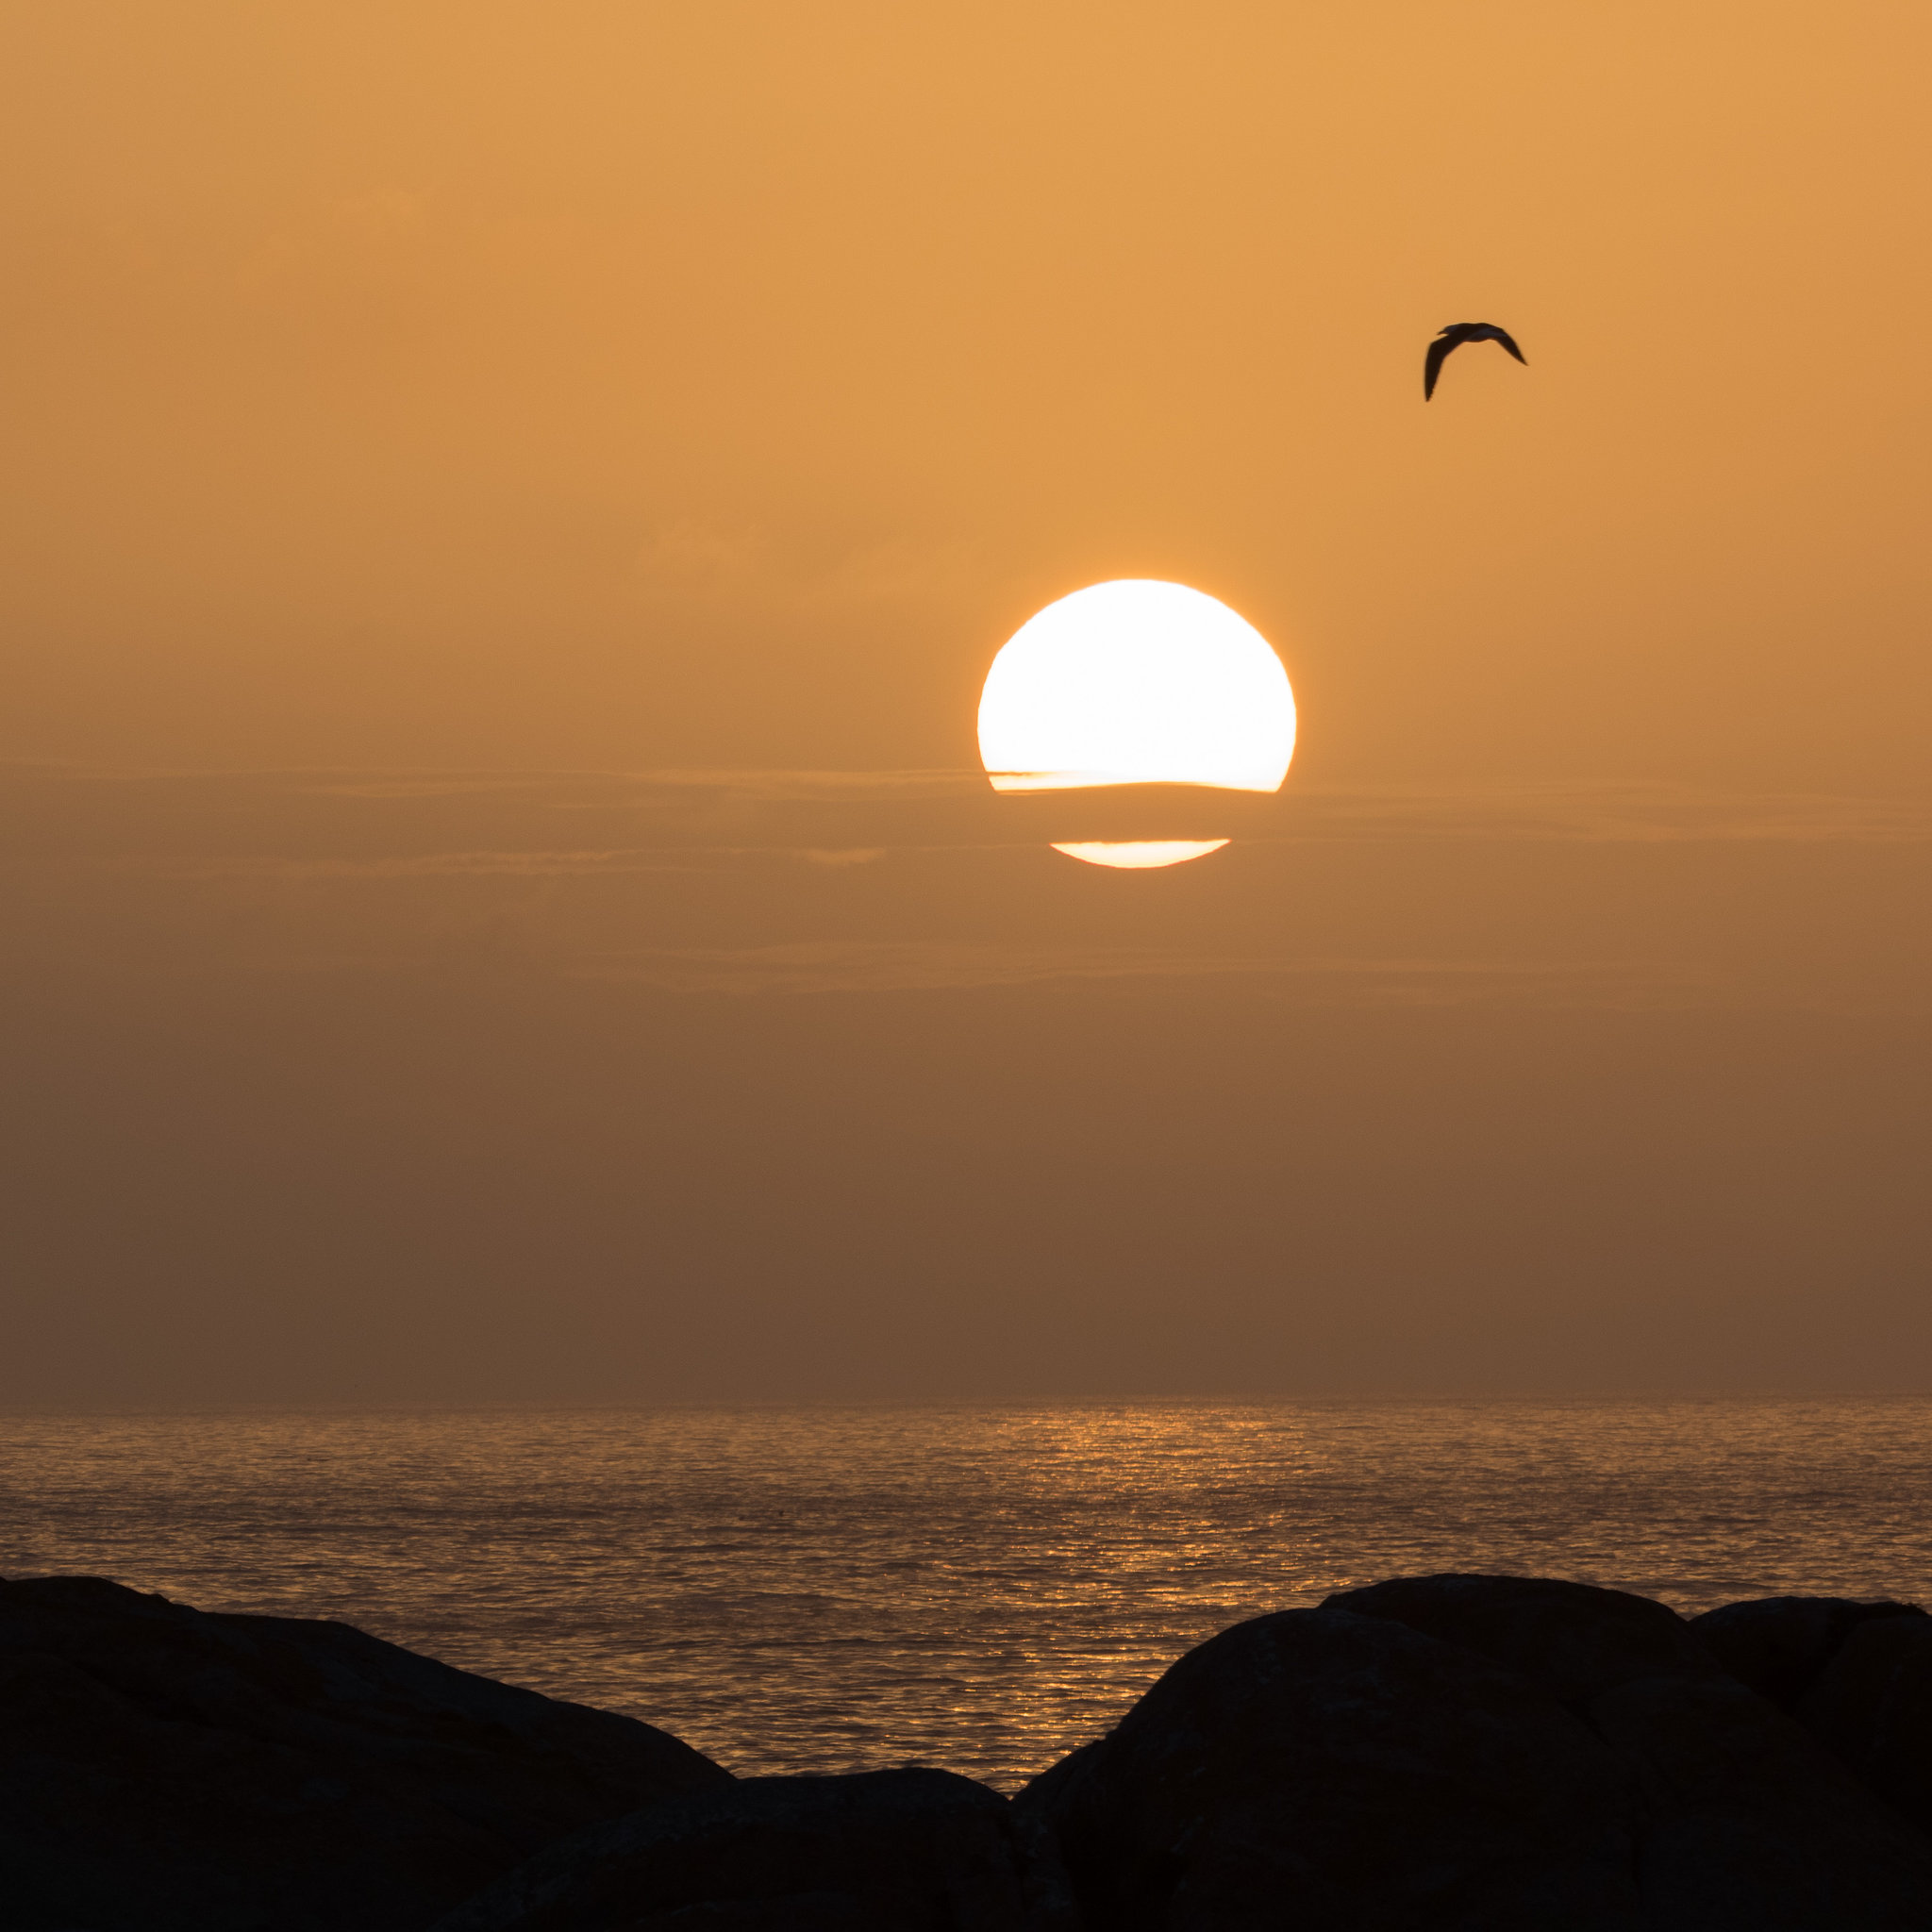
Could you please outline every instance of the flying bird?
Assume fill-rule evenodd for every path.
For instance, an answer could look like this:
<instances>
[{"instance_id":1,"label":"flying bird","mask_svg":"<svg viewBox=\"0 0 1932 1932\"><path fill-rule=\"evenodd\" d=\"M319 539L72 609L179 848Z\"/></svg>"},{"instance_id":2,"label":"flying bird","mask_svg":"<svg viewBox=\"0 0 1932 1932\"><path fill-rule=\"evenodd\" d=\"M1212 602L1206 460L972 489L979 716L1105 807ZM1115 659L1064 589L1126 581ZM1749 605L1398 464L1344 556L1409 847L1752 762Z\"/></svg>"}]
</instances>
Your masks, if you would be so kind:
<instances>
[{"instance_id":1,"label":"flying bird","mask_svg":"<svg viewBox=\"0 0 1932 1932\"><path fill-rule=\"evenodd\" d=\"M1526 366L1526 359L1509 334L1499 326L1484 323L1462 323L1445 326L1428 346L1425 360L1424 390L1425 402L1431 397L1445 358L1456 348L1466 341L1495 341L1516 359Z\"/></svg>"}]
</instances>

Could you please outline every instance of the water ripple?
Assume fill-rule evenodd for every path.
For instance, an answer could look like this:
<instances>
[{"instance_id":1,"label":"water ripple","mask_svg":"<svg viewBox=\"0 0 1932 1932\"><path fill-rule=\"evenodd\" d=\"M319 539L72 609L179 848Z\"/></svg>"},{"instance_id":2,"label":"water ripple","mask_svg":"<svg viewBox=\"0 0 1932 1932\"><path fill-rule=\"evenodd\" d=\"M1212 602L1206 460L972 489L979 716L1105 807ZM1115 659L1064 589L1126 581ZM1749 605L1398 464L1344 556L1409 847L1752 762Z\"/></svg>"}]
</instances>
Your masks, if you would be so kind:
<instances>
[{"instance_id":1,"label":"water ripple","mask_svg":"<svg viewBox=\"0 0 1932 1932\"><path fill-rule=\"evenodd\" d=\"M1689 1609L1783 1591L1932 1597L1932 1400L1893 1401L1237 1405L0 1418L0 1565L8 1574L96 1573L210 1608L336 1617L464 1667L663 1724L740 1772L831 1771L907 1761L937 1762L1010 1788L1110 1724L1178 1654L1232 1622L1386 1575L1457 1569L1558 1574L1634 1590Z\"/></svg>"}]
</instances>

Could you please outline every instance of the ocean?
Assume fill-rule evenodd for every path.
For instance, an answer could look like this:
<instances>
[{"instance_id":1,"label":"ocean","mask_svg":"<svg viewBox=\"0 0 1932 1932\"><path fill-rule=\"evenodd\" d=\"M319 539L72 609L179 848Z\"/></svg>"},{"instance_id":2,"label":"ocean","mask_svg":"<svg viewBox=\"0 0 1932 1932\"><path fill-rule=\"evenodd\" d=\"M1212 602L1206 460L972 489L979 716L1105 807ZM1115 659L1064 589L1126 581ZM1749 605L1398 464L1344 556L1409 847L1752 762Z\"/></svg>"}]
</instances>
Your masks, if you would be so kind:
<instances>
[{"instance_id":1,"label":"ocean","mask_svg":"<svg viewBox=\"0 0 1932 1932\"><path fill-rule=\"evenodd\" d=\"M1389 1575L1460 1570L1564 1576L1640 1591L1688 1611L1787 1591L1932 1601L1932 1398L1825 1401L1183 1404L0 1417L0 1575L91 1573L207 1608L338 1619L467 1669L667 1727L741 1774L934 1763L1010 1790L1108 1726L1181 1653L1234 1622Z\"/></svg>"}]
</instances>

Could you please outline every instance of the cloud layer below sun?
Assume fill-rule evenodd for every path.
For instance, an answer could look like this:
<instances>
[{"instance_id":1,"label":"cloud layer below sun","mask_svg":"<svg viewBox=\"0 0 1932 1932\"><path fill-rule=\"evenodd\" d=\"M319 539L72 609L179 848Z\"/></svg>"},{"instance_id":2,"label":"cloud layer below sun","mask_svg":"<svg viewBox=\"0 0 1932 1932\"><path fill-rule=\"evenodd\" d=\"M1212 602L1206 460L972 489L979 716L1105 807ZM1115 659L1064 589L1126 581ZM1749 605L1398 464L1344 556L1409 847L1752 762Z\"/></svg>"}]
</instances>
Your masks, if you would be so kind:
<instances>
[{"instance_id":1,"label":"cloud layer below sun","mask_svg":"<svg viewBox=\"0 0 1932 1932\"><path fill-rule=\"evenodd\" d=\"M1932 807L1895 800L1595 788L1291 792L1251 801L1210 862L1134 874L1070 864L1046 843L1063 807L1150 813L1213 801L995 797L976 773L85 772L39 767L0 775L0 1032L10 1195L0 1248L11 1297L0 1404L887 1398L1348 1390L1895 1388L1932 1342L1924 1292L1924 1054L1932 1038Z\"/></svg>"},{"instance_id":2,"label":"cloud layer below sun","mask_svg":"<svg viewBox=\"0 0 1932 1932\"><path fill-rule=\"evenodd\" d=\"M1247 800L1175 787L1070 797L994 797L976 773L695 772L608 774L305 772L203 774L13 766L0 774L7 834L0 854L17 907L0 958L123 972L130 959L177 969L468 970L583 975L667 991L759 992L1010 985L1052 980L1261 976L1294 1002L1921 1006L1932 978L1924 936L1899 922L1899 893L1932 864L1932 802L1725 793L1639 786L1306 791ZM1047 847L1059 830L1130 836L1205 811L1233 843L1209 874L1187 882L1073 876ZM1841 915L1821 923L1793 909L1824 890Z\"/></svg>"}]
</instances>

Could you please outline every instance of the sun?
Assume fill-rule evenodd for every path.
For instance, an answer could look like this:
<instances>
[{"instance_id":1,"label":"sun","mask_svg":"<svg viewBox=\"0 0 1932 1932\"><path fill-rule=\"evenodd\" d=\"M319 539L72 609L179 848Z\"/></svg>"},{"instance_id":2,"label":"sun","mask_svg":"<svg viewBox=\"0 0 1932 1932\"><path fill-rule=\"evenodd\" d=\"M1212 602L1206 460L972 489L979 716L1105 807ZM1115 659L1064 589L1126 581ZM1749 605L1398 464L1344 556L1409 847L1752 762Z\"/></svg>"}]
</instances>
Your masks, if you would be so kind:
<instances>
[{"instance_id":1,"label":"sun","mask_svg":"<svg viewBox=\"0 0 1932 1932\"><path fill-rule=\"evenodd\" d=\"M1266 639L1229 608L1204 592L1165 581L1127 579L1093 585L1049 605L1023 625L998 653L986 679L978 713L979 748L992 786L1003 792L1126 784L1174 783L1270 793L1286 778L1295 743L1295 705L1286 670ZM1055 848L1091 862L1138 869L1176 863L1219 848L1226 841L1170 841L1129 844L1065 843Z\"/></svg>"},{"instance_id":2,"label":"sun","mask_svg":"<svg viewBox=\"0 0 1932 1932\"><path fill-rule=\"evenodd\" d=\"M1226 838L1208 841L1053 841L1052 849L1090 863L1129 870L1154 869L1173 865L1220 850L1231 841Z\"/></svg>"}]
</instances>

